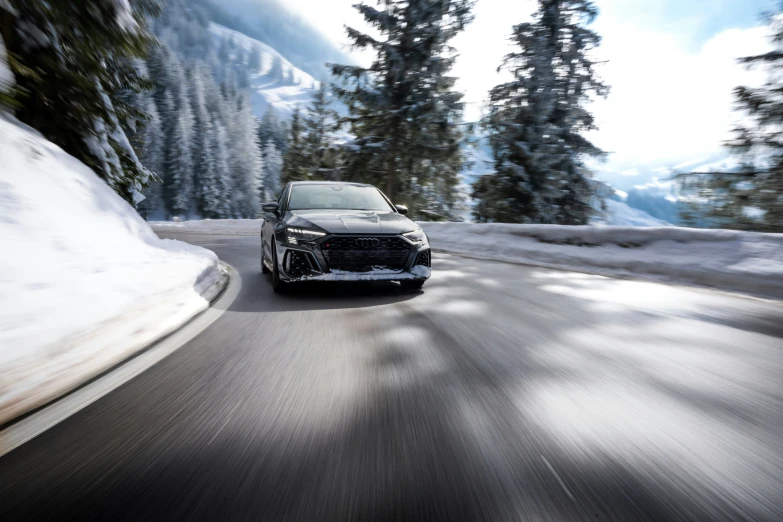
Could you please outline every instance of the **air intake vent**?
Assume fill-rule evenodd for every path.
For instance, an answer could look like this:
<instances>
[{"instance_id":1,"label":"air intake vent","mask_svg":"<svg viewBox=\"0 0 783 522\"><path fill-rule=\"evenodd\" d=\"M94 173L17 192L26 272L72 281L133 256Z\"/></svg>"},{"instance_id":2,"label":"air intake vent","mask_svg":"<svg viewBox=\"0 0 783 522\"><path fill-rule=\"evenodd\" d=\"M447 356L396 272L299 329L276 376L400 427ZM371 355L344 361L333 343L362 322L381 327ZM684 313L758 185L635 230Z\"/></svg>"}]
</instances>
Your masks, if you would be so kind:
<instances>
[{"instance_id":1,"label":"air intake vent","mask_svg":"<svg viewBox=\"0 0 783 522\"><path fill-rule=\"evenodd\" d=\"M431 267L431 253L428 249L428 251L421 253L418 257L415 264L416 266L420 266Z\"/></svg>"},{"instance_id":2,"label":"air intake vent","mask_svg":"<svg viewBox=\"0 0 783 522\"><path fill-rule=\"evenodd\" d=\"M310 259L310 255L304 252L290 250L286 253L286 257L284 265L286 269L286 273L292 278L302 277L312 272L315 265Z\"/></svg>"}]
</instances>

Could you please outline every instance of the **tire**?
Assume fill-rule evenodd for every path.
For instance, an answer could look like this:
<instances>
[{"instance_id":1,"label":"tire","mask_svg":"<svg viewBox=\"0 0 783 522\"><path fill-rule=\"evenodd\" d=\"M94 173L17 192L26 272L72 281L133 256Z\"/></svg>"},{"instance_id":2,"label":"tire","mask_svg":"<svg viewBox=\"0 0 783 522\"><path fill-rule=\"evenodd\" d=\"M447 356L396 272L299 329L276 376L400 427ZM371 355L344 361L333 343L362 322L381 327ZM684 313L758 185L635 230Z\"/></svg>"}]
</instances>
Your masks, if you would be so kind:
<instances>
[{"instance_id":1,"label":"tire","mask_svg":"<svg viewBox=\"0 0 783 522\"><path fill-rule=\"evenodd\" d=\"M409 291L413 291L420 290L423 286L426 280L404 280L400 282L403 289Z\"/></svg>"},{"instance_id":2,"label":"tire","mask_svg":"<svg viewBox=\"0 0 783 522\"><path fill-rule=\"evenodd\" d=\"M272 250L272 263L273 267L272 272L272 285L274 292L279 293L284 293L286 288L287 284L280 279L279 269L277 259L276 247L273 239Z\"/></svg>"},{"instance_id":3,"label":"tire","mask_svg":"<svg viewBox=\"0 0 783 522\"><path fill-rule=\"evenodd\" d=\"M261 261L261 268L262 274L266 274L270 272L270 270L266 267L265 260L265 255L263 241L263 237L261 240L261 253L260 257Z\"/></svg>"}]
</instances>

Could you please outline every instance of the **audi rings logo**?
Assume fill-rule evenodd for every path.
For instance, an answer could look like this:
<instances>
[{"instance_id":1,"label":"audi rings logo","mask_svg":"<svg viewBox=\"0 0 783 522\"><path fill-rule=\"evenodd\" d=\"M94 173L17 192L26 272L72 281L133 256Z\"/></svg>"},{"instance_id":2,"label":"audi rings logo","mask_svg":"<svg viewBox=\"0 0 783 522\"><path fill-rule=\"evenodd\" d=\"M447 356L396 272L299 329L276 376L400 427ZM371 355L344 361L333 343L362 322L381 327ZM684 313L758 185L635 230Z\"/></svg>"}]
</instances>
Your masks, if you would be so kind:
<instances>
[{"instance_id":1,"label":"audi rings logo","mask_svg":"<svg viewBox=\"0 0 783 522\"><path fill-rule=\"evenodd\" d=\"M354 240L355 246L362 249L370 249L377 248L380 244L379 239L375 238L358 238Z\"/></svg>"}]
</instances>

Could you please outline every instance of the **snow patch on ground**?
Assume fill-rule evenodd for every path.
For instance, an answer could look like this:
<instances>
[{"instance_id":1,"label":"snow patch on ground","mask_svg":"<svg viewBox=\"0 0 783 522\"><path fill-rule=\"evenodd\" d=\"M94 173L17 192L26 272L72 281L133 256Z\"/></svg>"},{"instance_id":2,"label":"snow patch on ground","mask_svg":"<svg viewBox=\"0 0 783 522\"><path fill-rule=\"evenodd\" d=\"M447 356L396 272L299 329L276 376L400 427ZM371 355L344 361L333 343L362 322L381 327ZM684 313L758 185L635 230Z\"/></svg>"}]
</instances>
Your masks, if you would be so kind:
<instances>
[{"instance_id":1,"label":"snow patch on ground","mask_svg":"<svg viewBox=\"0 0 783 522\"><path fill-rule=\"evenodd\" d=\"M44 403L96 375L177 328L205 309L227 280L213 252L181 242L159 239L137 213L84 165L23 125L0 117L0 251L0 382L0 424Z\"/></svg>"},{"instance_id":2,"label":"snow patch on ground","mask_svg":"<svg viewBox=\"0 0 783 522\"><path fill-rule=\"evenodd\" d=\"M744 292L783 300L783 235L720 230L693 229L673 227L645 227L581 226L449 223L419 223L427 234L433 250L488 259L579 271L611 276L632 277L706 286L724 290Z\"/></svg>"}]
</instances>

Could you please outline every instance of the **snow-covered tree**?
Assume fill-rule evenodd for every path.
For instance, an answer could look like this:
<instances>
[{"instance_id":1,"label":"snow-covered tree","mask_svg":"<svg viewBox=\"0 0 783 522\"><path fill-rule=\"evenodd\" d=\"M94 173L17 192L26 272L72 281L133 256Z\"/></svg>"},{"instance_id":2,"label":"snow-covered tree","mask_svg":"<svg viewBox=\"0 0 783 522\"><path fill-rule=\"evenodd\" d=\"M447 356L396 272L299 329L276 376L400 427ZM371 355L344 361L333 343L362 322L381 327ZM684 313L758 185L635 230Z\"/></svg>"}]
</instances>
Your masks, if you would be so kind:
<instances>
[{"instance_id":1,"label":"snow-covered tree","mask_svg":"<svg viewBox=\"0 0 783 522\"><path fill-rule=\"evenodd\" d=\"M270 139L274 142L277 150L283 155L288 147L288 129L286 123L279 118L273 106L269 105L259 124L259 142L263 147Z\"/></svg>"},{"instance_id":2,"label":"snow-covered tree","mask_svg":"<svg viewBox=\"0 0 783 522\"><path fill-rule=\"evenodd\" d=\"M177 103L176 116L176 121L170 141L170 147L167 165L168 177L170 181L169 191L170 195L169 202L169 207L172 214L182 217L190 217L195 211L193 179L194 168L193 153L193 140L194 120L186 89L183 87L180 92L180 98Z\"/></svg>"},{"instance_id":3,"label":"snow-covered tree","mask_svg":"<svg viewBox=\"0 0 783 522\"><path fill-rule=\"evenodd\" d=\"M213 173L210 169L213 164L211 156L212 150L209 140L214 139L212 115L209 114L206 101L205 83L212 82L211 73L206 68L197 66L191 70L192 95L190 99L194 120L192 144L193 172L193 193L197 201L196 206L198 213L202 215L208 203L207 198L214 197L216 180Z\"/></svg>"},{"instance_id":4,"label":"snow-covered tree","mask_svg":"<svg viewBox=\"0 0 783 522\"><path fill-rule=\"evenodd\" d=\"M272 59L270 71L267 74L273 79L279 81L283 81L284 75L282 59L279 55L274 55Z\"/></svg>"},{"instance_id":5,"label":"snow-covered tree","mask_svg":"<svg viewBox=\"0 0 783 522\"><path fill-rule=\"evenodd\" d=\"M257 217L258 209L259 179L262 172L262 159L260 147L257 138L257 122L252 110L248 96L244 93L239 96L238 105L238 112L230 135L231 153L230 161L234 195L234 211L237 217L250 218Z\"/></svg>"},{"instance_id":6,"label":"snow-covered tree","mask_svg":"<svg viewBox=\"0 0 783 522\"><path fill-rule=\"evenodd\" d=\"M593 117L585 106L591 94L606 96L607 89L596 76L590 53L600 42L600 37L586 26L597 16L597 10L590 0L538 0L538 8L532 21L515 26L512 38L518 49L506 57L504 65L514 78L510 81L497 86L490 93L489 113L485 121L495 161L495 173L481 177L474 187L474 217L479 221L567 224L571 225L586 224L591 213L592 189L589 172L582 161L585 156L602 156L602 152L584 137L585 132L595 128Z\"/></svg>"},{"instance_id":7,"label":"snow-covered tree","mask_svg":"<svg viewBox=\"0 0 783 522\"><path fill-rule=\"evenodd\" d=\"M227 133L222 123L214 122L207 131L209 152L208 157L209 164L202 187L202 210L204 218L219 219L231 217L231 179L229 163L229 150Z\"/></svg>"},{"instance_id":8,"label":"snow-covered tree","mask_svg":"<svg viewBox=\"0 0 783 522\"><path fill-rule=\"evenodd\" d=\"M20 91L33 94L19 98L16 116L89 166L122 196L133 202L150 178L149 172L143 167L123 130L130 121L143 117L138 110L126 101L128 92L142 92L148 85L133 62L145 56L152 39L146 28L146 16L155 14L159 7L156 0L138 0L131 2L112 0L51 1L43 0L5 0L0 11L0 32L12 60L10 64Z\"/></svg>"},{"instance_id":9,"label":"snow-covered tree","mask_svg":"<svg viewBox=\"0 0 783 522\"><path fill-rule=\"evenodd\" d=\"M288 147L284 156L281 178L283 184L293 181L300 181L308 179L308 174L307 163L305 159L305 137L303 134L303 127L300 109L297 105L292 115L289 130L289 134Z\"/></svg>"},{"instance_id":10,"label":"snow-covered tree","mask_svg":"<svg viewBox=\"0 0 783 522\"><path fill-rule=\"evenodd\" d=\"M147 218L162 219L166 218L162 190L165 158L164 149L164 136L162 122L156 105L152 97L147 96L143 110L147 116L147 120L144 125L142 150L140 154L140 159L145 167L157 177L143 192L145 199L142 204L143 211Z\"/></svg>"},{"instance_id":11,"label":"snow-covered tree","mask_svg":"<svg viewBox=\"0 0 783 522\"><path fill-rule=\"evenodd\" d=\"M348 164L343 174L343 179L355 179L379 184L393 200L413 205L414 214L423 202L420 198L423 186L435 190L447 205L456 197L456 179L462 163L461 139L462 95L454 90L455 78L449 76L456 55L449 43L471 20L472 0L388 0L378 8L363 3L356 6L366 21L377 30L378 38L351 28L346 30L354 48L372 50L376 56L370 67L332 64L331 70L338 80L337 95L348 105L350 130L355 139L347 148Z\"/></svg>"},{"instance_id":12,"label":"snow-covered tree","mask_svg":"<svg viewBox=\"0 0 783 522\"><path fill-rule=\"evenodd\" d=\"M2 36L0 36L0 112L14 106L13 93L15 82L14 76L7 62L7 54ZM3 9L2 0L0 0L0 9Z\"/></svg>"},{"instance_id":13,"label":"snow-covered tree","mask_svg":"<svg viewBox=\"0 0 783 522\"><path fill-rule=\"evenodd\" d=\"M262 182L260 190L260 197L261 203L268 202L274 200L281 190L281 178L283 162L282 157L273 140L269 140L264 148L263 165L263 173Z\"/></svg>"},{"instance_id":14,"label":"snow-covered tree","mask_svg":"<svg viewBox=\"0 0 783 522\"><path fill-rule=\"evenodd\" d=\"M222 37L218 50L218 57L223 64L227 64L231 58L231 52L230 45L228 37Z\"/></svg>"},{"instance_id":15,"label":"snow-covered tree","mask_svg":"<svg viewBox=\"0 0 783 522\"><path fill-rule=\"evenodd\" d=\"M248 60L248 67L252 73L257 73L262 70L263 64L262 56L260 47L257 45L255 45L251 48Z\"/></svg>"},{"instance_id":16,"label":"snow-covered tree","mask_svg":"<svg viewBox=\"0 0 783 522\"><path fill-rule=\"evenodd\" d=\"M691 225L768 232L783 232L783 125L783 34L783 4L779 4L778 11L768 15L767 20L774 49L764 54L741 58L740 62L750 67L765 67L768 74L765 85L755 88L742 86L735 89L736 106L746 114L746 122L734 129L734 138L726 144L729 150L741 160L741 167L733 171L714 171L680 175L683 191L693 196L681 215Z\"/></svg>"},{"instance_id":17,"label":"snow-covered tree","mask_svg":"<svg viewBox=\"0 0 783 522\"><path fill-rule=\"evenodd\" d=\"M302 120L305 134L303 156L303 161L307 174L307 179L322 179L335 180L339 179L337 149L335 139L335 133L338 129L338 115L331 107L331 97L327 85L323 82L320 87L315 93L311 104L307 107L306 112Z\"/></svg>"}]
</instances>

